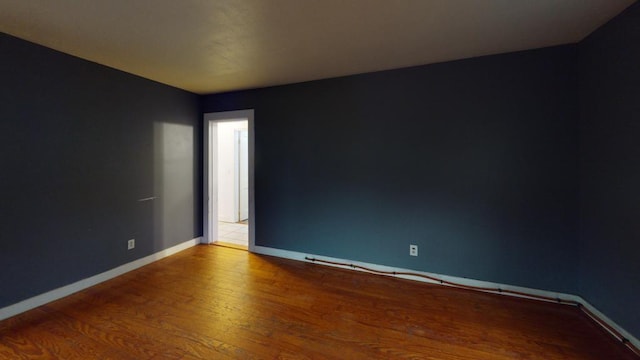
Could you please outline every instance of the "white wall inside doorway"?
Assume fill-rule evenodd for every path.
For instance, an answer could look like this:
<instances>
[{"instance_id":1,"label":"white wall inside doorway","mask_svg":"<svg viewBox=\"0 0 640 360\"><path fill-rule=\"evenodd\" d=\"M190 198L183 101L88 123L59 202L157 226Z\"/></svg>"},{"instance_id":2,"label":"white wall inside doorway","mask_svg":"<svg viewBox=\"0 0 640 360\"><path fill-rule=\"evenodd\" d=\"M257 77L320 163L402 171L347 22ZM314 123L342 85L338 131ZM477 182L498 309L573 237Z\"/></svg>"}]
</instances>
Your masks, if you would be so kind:
<instances>
[{"instance_id":1,"label":"white wall inside doorway","mask_svg":"<svg viewBox=\"0 0 640 360\"><path fill-rule=\"evenodd\" d=\"M219 122L217 131L218 139L217 143L218 147L218 220L226 222L235 222L246 220L248 216L246 209L248 209L248 186L247 171L248 165L247 132L248 124L246 120L240 121Z\"/></svg>"}]
</instances>

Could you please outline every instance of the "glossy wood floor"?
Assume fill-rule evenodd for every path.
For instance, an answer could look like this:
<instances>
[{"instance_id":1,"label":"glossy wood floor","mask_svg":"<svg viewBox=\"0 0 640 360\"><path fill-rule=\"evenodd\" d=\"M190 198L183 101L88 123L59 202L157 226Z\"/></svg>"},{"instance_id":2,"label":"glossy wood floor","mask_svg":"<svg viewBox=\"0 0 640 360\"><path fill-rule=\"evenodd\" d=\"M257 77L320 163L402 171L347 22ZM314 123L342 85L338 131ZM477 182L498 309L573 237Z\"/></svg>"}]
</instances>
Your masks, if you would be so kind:
<instances>
[{"instance_id":1,"label":"glossy wood floor","mask_svg":"<svg viewBox=\"0 0 640 360\"><path fill-rule=\"evenodd\" d=\"M5 359L471 359L475 360L488 359L637 359L631 352L606 334L574 307L455 289L299 262L255 255L240 250L216 246L201 245L61 300L4 321L0 323L0 358Z\"/></svg>"}]
</instances>

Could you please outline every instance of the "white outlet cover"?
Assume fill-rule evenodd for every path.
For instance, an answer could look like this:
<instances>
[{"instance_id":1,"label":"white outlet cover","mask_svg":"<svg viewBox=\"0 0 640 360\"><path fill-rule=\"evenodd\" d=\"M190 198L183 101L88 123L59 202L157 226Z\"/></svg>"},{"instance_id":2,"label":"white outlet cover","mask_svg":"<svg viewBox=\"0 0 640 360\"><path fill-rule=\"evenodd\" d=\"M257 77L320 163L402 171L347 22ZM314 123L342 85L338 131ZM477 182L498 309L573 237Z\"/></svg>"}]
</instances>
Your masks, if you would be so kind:
<instances>
[{"instance_id":1,"label":"white outlet cover","mask_svg":"<svg viewBox=\"0 0 640 360\"><path fill-rule=\"evenodd\" d=\"M127 249L130 250L134 248L135 248L135 239L130 239L129 241L128 239L127 245Z\"/></svg>"},{"instance_id":2,"label":"white outlet cover","mask_svg":"<svg viewBox=\"0 0 640 360\"><path fill-rule=\"evenodd\" d=\"M418 256L418 247L419 246L411 244L413 245L410 245L410 256Z\"/></svg>"}]
</instances>

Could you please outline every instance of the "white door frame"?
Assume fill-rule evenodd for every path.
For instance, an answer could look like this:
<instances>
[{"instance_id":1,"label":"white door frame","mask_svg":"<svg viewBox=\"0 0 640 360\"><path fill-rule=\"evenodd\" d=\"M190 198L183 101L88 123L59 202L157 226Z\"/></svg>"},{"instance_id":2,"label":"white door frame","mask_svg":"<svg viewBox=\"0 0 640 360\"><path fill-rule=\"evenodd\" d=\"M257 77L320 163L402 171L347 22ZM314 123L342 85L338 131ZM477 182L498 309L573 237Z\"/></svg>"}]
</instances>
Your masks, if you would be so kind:
<instances>
[{"instance_id":1,"label":"white door frame","mask_svg":"<svg viewBox=\"0 0 640 360\"><path fill-rule=\"evenodd\" d=\"M253 252L255 247L255 217L254 194L254 110L252 109L222 112L204 113L203 146L203 236L202 243L209 244L214 242L213 234L217 234L218 203L217 186L217 122L247 120L248 124L248 149L249 167L248 171L249 181L249 229L248 247L249 251Z\"/></svg>"}]
</instances>

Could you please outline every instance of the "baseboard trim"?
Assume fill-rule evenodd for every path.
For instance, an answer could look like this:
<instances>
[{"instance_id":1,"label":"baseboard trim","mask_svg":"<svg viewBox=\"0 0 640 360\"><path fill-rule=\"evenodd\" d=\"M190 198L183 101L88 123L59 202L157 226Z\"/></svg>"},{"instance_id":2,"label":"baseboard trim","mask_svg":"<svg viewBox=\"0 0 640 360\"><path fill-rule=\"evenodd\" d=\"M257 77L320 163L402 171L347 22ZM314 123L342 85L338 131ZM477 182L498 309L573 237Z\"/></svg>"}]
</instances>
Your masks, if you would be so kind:
<instances>
[{"instance_id":1,"label":"baseboard trim","mask_svg":"<svg viewBox=\"0 0 640 360\"><path fill-rule=\"evenodd\" d=\"M271 256L306 262L311 262L308 258L320 259L340 263L346 263L386 272L410 272L418 274L425 275L446 281L457 283L464 286L495 288L514 291L535 296L541 296L564 300L581 304L587 309L626 338L631 344L640 349L640 341L581 297L576 295L498 283L426 272L350 260L323 256L273 248L260 246L255 246L254 252L258 254ZM448 286L422 277L393 274L379 274L382 275ZM344 266L323 263L321 265L365 272L369 271L356 268ZM525 295L519 295L503 292L498 294L508 296L530 298ZM540 300L539 298L531 297L531 299ZM605 331L610 331L604 327Z\"/></svg>"},{"instance_id":2,"label":"baseboard trim","mask_svg":"<svg viewBox=\"0 0 640 360\"><path fill-rule=\"evenodd\" d=\"M124 274L131 271L199 244L201 243L201 238L199 237L184 242L164 250L117 267L107 271L76 282L24 300L20 302L0 309L0 321L59 299Z\"/></svg>"},{"instance_id":3,"label":"baseboard trim","mask_svg":"<svg viewBox=\"0 0 640 360\"><path fill-rule=\"evenodd\" d=\"M588 310L614 329L628 340L636 349L640 349L640 341L635 337L608 317L580 296L576 296L578 302L580 303ZM607 328L603 328L609 332Z\"/></svg>"}]
</instances>

